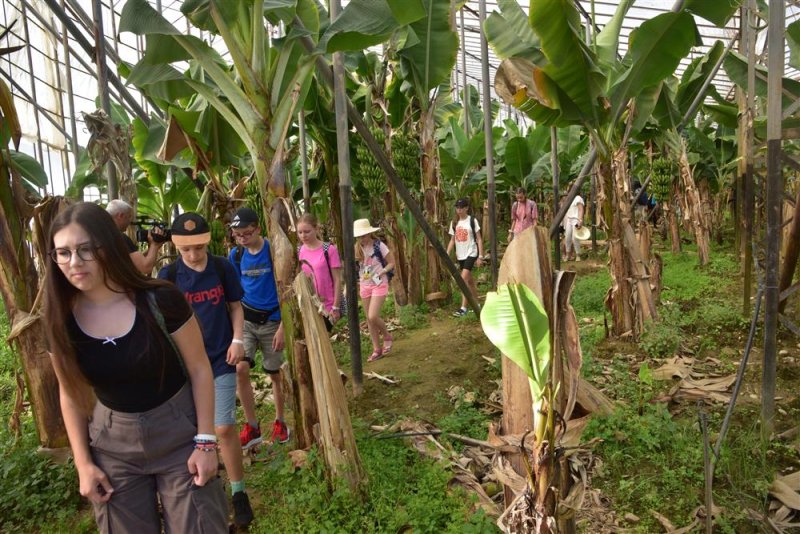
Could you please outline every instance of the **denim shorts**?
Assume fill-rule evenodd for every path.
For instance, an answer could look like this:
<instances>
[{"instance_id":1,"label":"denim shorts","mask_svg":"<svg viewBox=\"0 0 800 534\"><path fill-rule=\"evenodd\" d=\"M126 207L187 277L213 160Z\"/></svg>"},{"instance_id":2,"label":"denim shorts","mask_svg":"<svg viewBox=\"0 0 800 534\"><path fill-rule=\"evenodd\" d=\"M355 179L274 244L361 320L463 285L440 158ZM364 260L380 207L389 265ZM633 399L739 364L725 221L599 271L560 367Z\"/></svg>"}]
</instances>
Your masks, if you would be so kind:
<instances>
[{"instance_id":1,"label":"denim shorts","mask_svg":"<svg viewBox=\"0 0 800 534\"><path fill-rule=\"evenodd\" d=\"M215 426L231 426L236 424L236 388L237 384L235 371L218 376L214 380L215 402L215 409L214 422Z\"/></svg>"}]
</instances>

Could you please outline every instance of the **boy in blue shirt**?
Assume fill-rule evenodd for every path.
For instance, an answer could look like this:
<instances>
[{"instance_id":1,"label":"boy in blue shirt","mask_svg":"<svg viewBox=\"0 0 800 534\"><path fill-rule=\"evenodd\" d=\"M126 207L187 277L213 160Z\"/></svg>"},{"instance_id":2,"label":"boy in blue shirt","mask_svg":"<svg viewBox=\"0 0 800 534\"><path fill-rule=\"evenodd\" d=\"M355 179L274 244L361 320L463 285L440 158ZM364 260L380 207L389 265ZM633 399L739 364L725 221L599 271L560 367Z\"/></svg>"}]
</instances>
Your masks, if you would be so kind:
<instances>
[{"instance_id":1,"label":"boy in blue shirt","mask_svg":"<svg viewBox=\"0 0 800 534\"><path fill-rule=\"evenodd\" d=\"M256 351L260 346L263 356L262 368L271 376L276 416L272 429L270 443L287 443L291 433L284 421L284 405L281 374L283 359L284 337L278 295L274 275L269 242L261 236L258 216L254 210L244 207L237 210L230 224L232 235L239 245L230 252L229 259L238 272L244 293L242 304L244 315L244 327L245 361L237 365L239 396L247 422L240 434L241 447L246 450L263 441L255 411L255 403L249 373L254 364Z\"/></svg>"}]
</instances>

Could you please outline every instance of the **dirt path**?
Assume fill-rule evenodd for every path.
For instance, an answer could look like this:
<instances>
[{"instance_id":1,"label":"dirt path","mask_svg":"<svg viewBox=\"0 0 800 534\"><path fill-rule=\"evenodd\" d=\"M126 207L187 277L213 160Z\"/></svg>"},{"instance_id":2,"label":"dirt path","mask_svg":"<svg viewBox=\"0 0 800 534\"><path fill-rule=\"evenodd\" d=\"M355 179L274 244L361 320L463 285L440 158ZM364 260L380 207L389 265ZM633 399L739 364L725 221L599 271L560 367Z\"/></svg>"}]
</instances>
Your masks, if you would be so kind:
<instances>
[{"instance_id":1,"label":"dirt path","mask_svg":"<svg viewBox=\"0 0 800 534\"><path fill-rule=\"evenodd\" d=\"M447 392L452 385L459 385L470 391L480 391L482 395L487 395L497 387L492 378L498 375L489 362L480 356L495 357L495 349L481 331L480 324L473 314L465 318L454 318L446 316L446 309L430 314L430 322L427 326L411 330L402 328L394 332L395 339L391 353L378 361L364 364L364 372L372 372L399 379L399 385L387 385L375 379L364 377L364 395L350 402L354 412L367 421L385 421L405 416L433 421L453 411Z\"/></svg>"}]
</instances>

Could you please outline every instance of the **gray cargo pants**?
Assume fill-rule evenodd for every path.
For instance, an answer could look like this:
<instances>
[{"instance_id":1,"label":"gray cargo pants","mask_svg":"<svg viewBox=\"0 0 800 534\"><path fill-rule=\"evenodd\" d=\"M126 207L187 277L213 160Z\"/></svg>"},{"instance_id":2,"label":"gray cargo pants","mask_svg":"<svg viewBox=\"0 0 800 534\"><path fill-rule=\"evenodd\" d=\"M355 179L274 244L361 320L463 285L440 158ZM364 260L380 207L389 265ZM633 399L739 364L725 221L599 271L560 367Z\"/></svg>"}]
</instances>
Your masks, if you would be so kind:
<instances>
[{"instance_id":1,"label":"gray cargo pants","mask_svg":"<svg viewBox=\"0 0 800 534\"><path fill-rule=\"evenodd\" d=\"M96 520L101 533L159 534L163 530L166 534L201 533L228 533L227 502L221 478L215 477L202 487L194 486L186 463L193 450L193 438L197 431L196 416L191 387L188 383L168 401L150 411L139 413L127 413L112 410L97 402L89 428L90 446L94 462L107 474L114 492L109 502L94 505Z\"/></svg>"}]
</instances>

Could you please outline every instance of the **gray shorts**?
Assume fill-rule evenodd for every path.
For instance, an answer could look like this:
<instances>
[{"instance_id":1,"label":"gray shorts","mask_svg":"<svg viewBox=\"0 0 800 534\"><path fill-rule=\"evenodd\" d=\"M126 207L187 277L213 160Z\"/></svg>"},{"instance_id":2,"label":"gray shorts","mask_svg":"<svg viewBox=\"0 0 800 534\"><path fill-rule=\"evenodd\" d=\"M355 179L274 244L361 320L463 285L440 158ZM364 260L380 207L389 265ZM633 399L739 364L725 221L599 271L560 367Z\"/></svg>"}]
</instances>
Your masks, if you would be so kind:
<instances>
[{"instance_id":1,"label":"gray shorts","mask_svg":"<svg viewBox=\"0 0 800 534\"><path fill-rule=\"evenodd\" d=\"M214 379L215 403L215 409L214 422L215 426L231 426L236 424L236 388L237 384L236 377L236 372L222 374Z\"/></svg>"},{"instance_id":2,"label":"gray shorts","mask_svg":"<svg viewBox=\"0 0 800 534\"><path fill-rule=\"evenodd\" d=\"M265 372L272 374L278 373L284 360L283 351L272 351L272 341L280 325L280 321L268 321L262 325L248 321L244 321L243 337L245 352L245 359L249 362L251 369L255 364L255 356L257 348L260 346L263 356L262 366Z\"/></svg>"}]
</instances>

